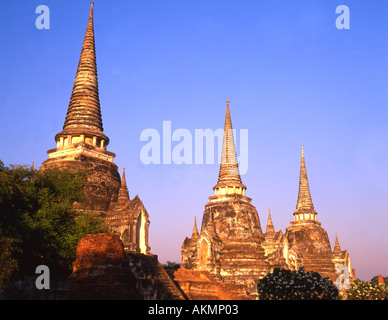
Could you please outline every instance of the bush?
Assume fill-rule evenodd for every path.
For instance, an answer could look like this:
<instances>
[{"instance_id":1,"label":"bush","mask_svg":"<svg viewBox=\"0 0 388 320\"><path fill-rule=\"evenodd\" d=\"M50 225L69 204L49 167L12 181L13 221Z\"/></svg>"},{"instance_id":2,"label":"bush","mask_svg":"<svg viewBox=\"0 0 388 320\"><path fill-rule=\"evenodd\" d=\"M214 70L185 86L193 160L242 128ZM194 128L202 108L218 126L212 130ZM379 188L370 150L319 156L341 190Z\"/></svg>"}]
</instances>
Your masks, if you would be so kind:
<instances>
[{"instance_id":1,"label":"bush","mask_svg":"<svg viewBox=\"0 0 388 320\"><path fill-rule=\"evenodd\" d=\"M338 289L329 278L324 278L316 272L306 272L304 268L299 269L299 271L295 271L284 269L275 268L272 273L267 274L264 278L260 279L257 286L259 298L261 300L330 300L338 298Z\"/></svg>"},{"instance_id":2,"label":"bush","mask_svg":"<svg viewBox=\"0 0 388 320\"><path fill-rule=\"evenodd\" d=\"M17 262L13 257L13 253L15 250L14 245L14 240L10 238L3 236L1 228L0 229L0 293L2 292L5 284L10 278L18 269Z\"/></svg>"},{"instance_id":3,"label":"bush","mask_svg":"<svg viewBox=\"0 0 388 320\"><path fill-rule=\"evenodd\" d=\"M370 282L362 281L356 278L351 285L349 290L347 292L347 300L384 300L388 299L388 285L381 286Z\"/></svg>"},{"instance_id":4,"label":"bush","mask_svg":"<svg viewBox=\"0 0 388 320\"><path fill-rule=\"evenodd\" d=\"M65 275L71 272L72 265L74 261L77 242L84 234L103 232L107 231L103 224L103 219L95 216L90 212L77 213L73 208L73 202L83 202L83 187L86 181L86 173L82 171L57 170L49 171L39 171L26 166L15 166L5 167L0 160L0 290L12 276L23 276L35 274L36 267L41 264L46 265L53 271L60 275Z\"/></svg>"},{"instance_id":5,"label":"bush","mask_svg":"<svg viewBox=\"0 0 388 320\"><path fill-rule=\"evenodd\" d=\"M377 285L378 283L378 276L374 276L370 281L370 283L375 284ZM385 284L386 285L388 285L388 277L382 277Z\"/></svg>"}]
</instances>

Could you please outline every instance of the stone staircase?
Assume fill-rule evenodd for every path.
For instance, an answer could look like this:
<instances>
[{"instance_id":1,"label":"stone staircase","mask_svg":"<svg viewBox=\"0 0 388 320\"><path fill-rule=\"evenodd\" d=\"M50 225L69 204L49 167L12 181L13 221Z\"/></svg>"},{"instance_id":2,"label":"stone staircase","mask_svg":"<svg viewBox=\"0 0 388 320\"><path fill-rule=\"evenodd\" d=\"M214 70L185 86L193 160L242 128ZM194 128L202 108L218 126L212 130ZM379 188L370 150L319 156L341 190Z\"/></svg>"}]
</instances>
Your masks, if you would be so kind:
<instances>
[{"instance_id":1,"label":"stone staircase","mask_svg":"<svg viewBox=\"0 0 388 320\"><path fill-rule=\"evenodd\" d=\"M189 300L251 300L246 293L244 286L233 284L226 284L216 279L207 271L192 270L183 268L179 268L174 275L176 280L187 296Z\"/></svg>"},{"instance_id":2,"label":"stone staircase","mask_svg":"<svg viewBox=\"0 0 388 320\"><path fill-rule=\"evenodd\" d=\"M130 269L137 279L136 287L142 294L145 300L186 300L185 296L170 277L159 262L156 255L146 255L132 252L127 254L127 258Z\"/></svg>"},{"instance_id":3,"label":"stone staircase","mask_svg":"<svg viewBox=\"0 0 388 320\"><path fill-rule=\"evenodd\" d=\"M161 264L157 261L157 263L155 266L157 277L163 284L167 289L171 295L173 300L186 300L183 293L182 293L167 273Z\"/></svg>"}]
</instances>

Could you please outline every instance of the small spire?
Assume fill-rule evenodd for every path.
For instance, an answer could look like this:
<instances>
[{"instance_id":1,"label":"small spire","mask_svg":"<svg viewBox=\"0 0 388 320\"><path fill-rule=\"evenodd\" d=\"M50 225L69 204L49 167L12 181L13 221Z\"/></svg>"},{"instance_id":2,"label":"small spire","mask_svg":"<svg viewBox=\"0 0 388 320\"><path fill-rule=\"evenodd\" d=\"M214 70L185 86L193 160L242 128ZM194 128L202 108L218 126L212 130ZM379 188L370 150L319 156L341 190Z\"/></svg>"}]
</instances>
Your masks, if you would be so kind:
<instances>
[{"instance_id":1,"label":"small spire","mask_svg":"<svg viewBox=\"0 0 388 320\"><path fill-rule=\"evenodd\" d=\"M334 248L334 252L342 251L341 250L340 246L337 235L336 233L336 238Z\"/></svg>"},{"instance_id":2,"label":"small spire","mask_svg":"<svg viewBox=\"0 0 388 320\"><path fill-rule=\"evenodd\" d=\"M213 188L215 188L221 185L238 185L246 190L246 187L242 183L239 171L238 164L237 156L234 138L231 117L230 115L229 100L227 100L226 114L225 119L224 131L222 151L221 157L221 161L218 180L217 185Z\"/></svg>"},{"instance_id":3,"label":"small spire","mask_svg":"<svg viewBox=\"0 0 388 320\"><path fill-rule=\"evenodd\" d=\"M196 217L195 218L194 227L192 233L192 237L196 237L199 236L199 233L197 228Z\"/></svg>"},{"instance_id":4,"label":"small spire","mask_svg":"<svg viewBox=\"0 0 388 320\"><path fill-rule=\"evenodd\" d=\"M121 184L118 194L118 199L121 200L129 200L129 193L126 182L125 173L125 168L123 168L123 173L122 177Z\"/></svg>"},{"instance_id":5,"label":"small spire","mask_svg":"<svg viewBox=\"0 0 388 320\"><path fill-rule=\"evenodd\" d=\"M267 221L266 232L267 234L271 234L275 232L275 231L271 217L271 212L269 208L268 223Z\"/></svg>"},{"instance_id":6,"label":"small spire","mask_svg":"<svg viewBox=\"0 0 388 320\"><path fill-rule=\"evenodd\" d=\"M316 214L313 204L310 192L308 179L307 174L307 172L305 162L304 149L302 146L301 151L302 149L300 173L299 186L298 198L296 207L296 211L293 213L311 213Z\"/></svg>"},{"instance_id":7,"label":"small spire","mask_svg":"<svg viewBox=\"0 0 388 320\"><path fill-rule=\"evenodd\" d=\"M122 178L121 185L125 185L123 186L127 187L126 183L125 172L125 167L123 167L123 174Z\"/></svg>"}]
</instances>

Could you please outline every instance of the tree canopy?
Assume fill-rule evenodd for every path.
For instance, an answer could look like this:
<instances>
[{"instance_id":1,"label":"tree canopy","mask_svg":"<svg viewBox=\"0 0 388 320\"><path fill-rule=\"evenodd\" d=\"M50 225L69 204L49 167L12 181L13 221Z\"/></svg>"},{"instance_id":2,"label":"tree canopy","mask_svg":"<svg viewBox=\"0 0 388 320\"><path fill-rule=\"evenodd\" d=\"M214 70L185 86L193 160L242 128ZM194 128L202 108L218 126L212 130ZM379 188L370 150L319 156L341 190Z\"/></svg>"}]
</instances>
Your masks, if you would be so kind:
<instances>
[{"instance_id":1,"label":"tree canopy","mask_svg":"<svg viewBox=\"0 0 388 320\"><path fill-rule=\"evenodd\" d=\"M377 281L377 276L372 278L371 282L363 281L359 279L355 279L351 285L349 290L346 293L348 300L388 300L388 286L385 284L380 286Z\"/></svg>"},{"instance_id":2,"label":"tree canopy","mask_svg":"<svg viewBox=\"0 0 388 320\"><path fill-rule=\"evenodd\" d=\"M6 281L13 276L34 274L37 266L42 264L48 266L50 270L62 275L70 272L74 261L77 242L84 235L90 233L107 232L102 219L91 212L81 212L73 210L73 204L77 202L82 203L84 198L83 187L86 181L86 173L81 170L74 171L64 170L39 171L27 166L19 165L7 167L0 160L0 291Z\"/></svg>"},{"instance_id":3,"label":"tree canopy","mask_svg":"<svg viewBox=\"0 0 388 320\"><path fill-rule=\"evenodd\" d=\"M259 299L264 300L329 300L338 298L338 289L329 278L323 278L318 272L306 272L304 268L302 268L297 271L275 268L272 273L268 273L264 278L260 279L257 286L258 288Z\"/></svg>"}]
</instances>

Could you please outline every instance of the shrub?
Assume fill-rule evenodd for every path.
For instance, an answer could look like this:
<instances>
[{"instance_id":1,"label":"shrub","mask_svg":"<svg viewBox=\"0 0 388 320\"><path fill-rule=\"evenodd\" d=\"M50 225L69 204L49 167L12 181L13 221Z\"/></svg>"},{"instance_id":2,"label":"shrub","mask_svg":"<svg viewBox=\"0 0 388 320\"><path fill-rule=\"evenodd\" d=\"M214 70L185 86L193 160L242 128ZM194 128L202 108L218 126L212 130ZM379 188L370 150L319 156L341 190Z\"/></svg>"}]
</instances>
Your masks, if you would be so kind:
<instances>
[{"instance_id":1,"label":"shrub","mask_svg":"<svg viewBox=\"0 0 388 320\"><path fill-rule=\"evenodd\" d=\"M36 266L43 264L48 266L58 274L68 274L71 270L75 257L76 246L79 239L86 234L104 232L106 231L102 218L96 216L91 212L76 212L73 208L73 202L82 202L84 198L83 189L86 179L85 171L56 170L48 171L38 171L26 166L14 166L6 167L0 160L0 291L11 277L23 276L34 274Z\"/></svg>"},{"instance_id":2,"label":"shrub","mask_svg":"<svg viewBox=\"0 0 388 320\"><path fill-rule=\"evenodd\" d=\"M258 290L259 299L264 300L323 300L338 299L338 289L329 278L323 278L318 272L306 272L304 268L299 269L299 271L295 271L284 269L275 268L272 273L267 274L264 278L260 279L257 286Z\"/></svg>"},{"instance_id":3,"label":"shrub","mask_svg":"<svg viewBox=\"0 0 388 320\"><path fill-rule=\"evenodd\" d=\"M381 286L370 282L363 281L356 279L352 283L347 295L348 300L383 300L388 299L388 285Z\"/></svg>"}]
</instances>

